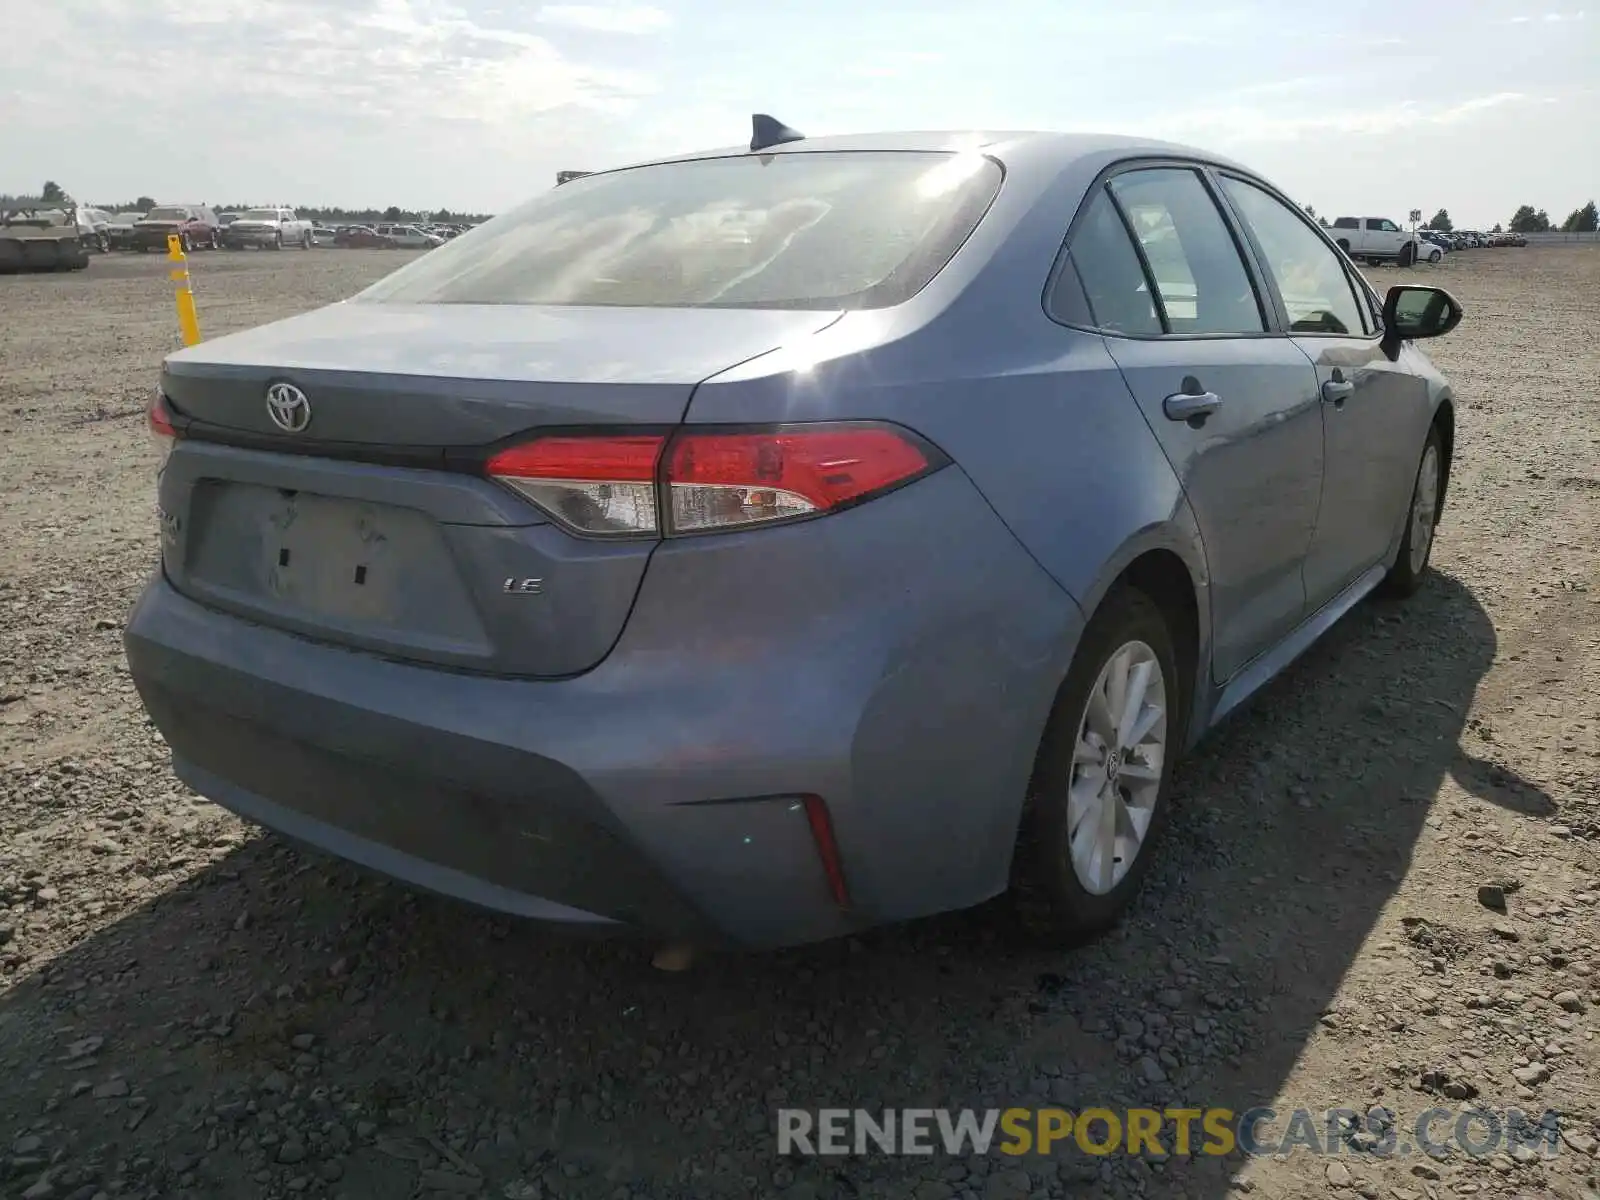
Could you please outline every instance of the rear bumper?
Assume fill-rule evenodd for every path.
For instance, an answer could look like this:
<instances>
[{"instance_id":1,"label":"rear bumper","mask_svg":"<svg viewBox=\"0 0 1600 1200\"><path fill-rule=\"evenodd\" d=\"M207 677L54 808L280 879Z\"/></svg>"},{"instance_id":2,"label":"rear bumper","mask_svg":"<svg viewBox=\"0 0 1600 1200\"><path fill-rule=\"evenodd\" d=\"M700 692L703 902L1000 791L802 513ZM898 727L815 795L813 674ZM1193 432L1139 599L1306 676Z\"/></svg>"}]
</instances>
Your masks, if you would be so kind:
<instances>
[{"instance_id":1,"label":"rear bumper","mask_svg":"<svg viewBox=\"0 0 1600 1200\"><path fill-rule=\"evenodd\" d=\"M612 655L585 676L555 681L497 679L404 664L305 640L199 606L158 575L135 607L124 638L133 678L186 783L246 818L417 885L530 918L750 947L820 940L866 926L975 904L1005 888L1018 814L1045 715L1080 631L1078 610L1011 537L953 467L898 493L821 522L661 546L648 570L634 615ZM799 797L810 793L828 803L852 903L836 905Z\"/></svg>"}]
</instances>

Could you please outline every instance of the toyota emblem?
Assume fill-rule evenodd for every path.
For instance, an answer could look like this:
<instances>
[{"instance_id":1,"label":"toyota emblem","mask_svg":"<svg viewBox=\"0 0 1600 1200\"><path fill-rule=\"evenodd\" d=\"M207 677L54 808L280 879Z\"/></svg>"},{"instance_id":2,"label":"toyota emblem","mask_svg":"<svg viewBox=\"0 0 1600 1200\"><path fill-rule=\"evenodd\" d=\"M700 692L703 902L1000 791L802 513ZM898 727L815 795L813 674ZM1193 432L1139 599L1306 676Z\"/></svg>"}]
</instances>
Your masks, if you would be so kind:
<instances>
[{"instance_id":1,"label":"toyota emblem","mask_svg":"<svg viewBox=\"0 0 1600 1200\"><path fill-rule=\"evenodd\" d=\"M266 393L266 404L270 418L277 427L288 433L301 433L310 425L312 413L308 397L297 387L288 383L280 382L270 385Z\"/></svg>"}]
</instances>

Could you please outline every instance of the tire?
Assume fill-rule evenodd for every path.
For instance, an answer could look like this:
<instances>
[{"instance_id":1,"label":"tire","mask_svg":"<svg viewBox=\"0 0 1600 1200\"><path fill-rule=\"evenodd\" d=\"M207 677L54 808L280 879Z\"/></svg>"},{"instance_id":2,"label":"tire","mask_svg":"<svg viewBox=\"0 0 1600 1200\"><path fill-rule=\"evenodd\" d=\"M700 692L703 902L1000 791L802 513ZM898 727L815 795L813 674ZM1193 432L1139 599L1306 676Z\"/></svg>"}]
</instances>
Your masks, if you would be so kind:
<instances>
[{"instance_id":1,"label":"tire","mask_svg":"<svg viewBox=\"0 0 1600 1200\"><path fill-rule=\"evenodd\" d=\"M1350 244L1347 239L1341 238L1335 243L1341 251L1348 255L1350 251Z\"/></svg>"},{"instance_id":2,"label":"tire","mask_svg":"<svg viewBox=\"0 0 1600 1200\"><path fill-rule=\"evenodd\" d=\"M1407 242L1401 249L1398 260L1398 265L1402 268L1409 268L1414 265L1416 258L1416 244Z\"/></svg>"},{"instance_id":3,"label":"tire","mask_svg":"<svg viewBox=\"0 0 1600 1200\"><path fill-rule=\"evenodd\" d=\"M1108 595L1085 630L1046 727L1022 816L1013 864L1011 898L1021 924L1033 937L1059 947L1079 944L1109 930L1123 914L1139 890L1166 822L1172 774L1186 724L1188 691L1179 674L1171 631L1158 605L1144 593L1124 585ZM1130 758L1124 749L1114 769L1105 763L1103 739L1090 712L1091 695L1105 695L1107 673L1116 673L1126 654L1139 664L1129 678L1151 680L1145 701L1164 712L1163 723L1148 732L1162 734L1158 744L1142 740L1143 749ZM1117 794L1111 855L1102 840L1090 836L1112 788ZM1092 799L1076 803L1070 795L1086 786L1099 787ZM1100 747L1101 760L1086 761L1078 749L1081 739L1088 753ZM1142 819L1145 831L1129 847L1129 839ZM1083 856L1073 853L1075 840L1084 850ZM1146 768L1135 777L1130 768ZM1159 753L1159 766L1149 761Z\"/></svg>"},{"instance_id":4,"label":"tire","mask_svg":"<svg viewBox=\"0 0 1600 1200\"><path fill-rule=\"evenodd\" d=\"M180 249L186 254L192 252L194 248L190 235L187 232L180 234Z\"/></svg>"},{"instance_id":5,"label":"tire","mask_svg":"<svg viewBox=\"0 0 1600 1200\"><path fill-rule=\"evenodd\" d=\"M313 235L308 231L303 234L301 241L301 248L307 251L312 250L314 243Z\"/></svg>"},{"instance_id":6,"label":"tire","mask_svg":"<svg viewBox=\"0 0 1600 1200\"><path fill-rule=\"evenodd\" d=\"M282 251L284 248L284 240L280 231L274 238L271 248L274 251Z\"/></svg>"},{"instance_id":7,"label":"tire","mask_svg":"<svg viewBox=\"0 0 1600 1200\"><path fill-rule=\"evenodd\" d=\"M1439 427L1431 427L1425 441L1406 514L1404 531L1395 564L1390 569L1381 586L1384 595L1397 599L1408 597L1419 591L1427 572L1436 535L1437 524L1448 468Z\"/></svg>"},{"instance_id":8,"label":"tire","mask_svg":"<svg viewBox=\"0 0 1600 1200\"><path fill-rule=\"evenodd\" d=\"M1435 249L1428 254L1427 261L1431 264L1437 264L1442 261L1443 253L1441 250Z\"/></svg>"}]
</instances>

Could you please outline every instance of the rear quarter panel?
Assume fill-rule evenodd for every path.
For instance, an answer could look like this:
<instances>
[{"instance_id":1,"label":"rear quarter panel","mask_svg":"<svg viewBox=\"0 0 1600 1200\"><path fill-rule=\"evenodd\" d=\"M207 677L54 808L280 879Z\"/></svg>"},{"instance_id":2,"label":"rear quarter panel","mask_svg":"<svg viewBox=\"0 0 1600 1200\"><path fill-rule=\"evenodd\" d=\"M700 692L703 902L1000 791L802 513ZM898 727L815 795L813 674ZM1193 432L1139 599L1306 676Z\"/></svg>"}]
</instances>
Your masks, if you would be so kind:
<instances>
[{"instance_id":1,"label":"rear quarter panel","mask_svg":"<svg viewBox=\"0 0 1600 1200\"><path fill-rule=\"evenodd\" d=\"M1073 215L1096 175L1128 152L1110 149L1082 155L1067 164L1040 162L1026 154L1006 159L1007 176L995 204L964 247L922 293L895 309L847 313L838 323L806 339L718 375L697 388L686 418L689 423L877 419L901 422L939 445L969 477L1012 533L1084 610L1091 612L1122 567L1146 548L1170 548L1188 563L1205 614L1206 561L1182 489L1100 336L1063 327L1046 316L1042 299Z\"/></svg>"}]
</instances>

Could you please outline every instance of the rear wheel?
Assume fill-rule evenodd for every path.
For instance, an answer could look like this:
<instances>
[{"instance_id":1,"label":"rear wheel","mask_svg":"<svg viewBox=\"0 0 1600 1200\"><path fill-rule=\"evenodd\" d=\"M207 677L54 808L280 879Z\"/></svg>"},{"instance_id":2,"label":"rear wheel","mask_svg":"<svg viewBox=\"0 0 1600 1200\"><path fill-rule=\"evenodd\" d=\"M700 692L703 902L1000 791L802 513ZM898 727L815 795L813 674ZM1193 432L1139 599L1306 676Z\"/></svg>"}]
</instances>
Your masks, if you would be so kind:
<instances>
[{"instance_id":1,"label":"rear wheel","mask_svg":"<svg viewBox=\"0 0 1600 1200\"><path fill-rule=\"evenodd\" d=\"M271 248L275 251L281 251L284 247L284 241L281 231L275 235Z\"/></svg>"},{"instance_id":2,"label":"rear wheel","mask_svg":"<svg viewBox=\"0 0 1600 1200\"><path fill-rule=\"evenodd\" d=\"M1079 943L1112 927L1138 891L1164 823L1174 761L1185 720L1184 689L1179 678L1171 634L1160 608L1143 592L1126 586L1109 595L1088 625L1045 732L1023 816L1014 864L1012 897L1020 920L1033 935L1057 944Z\"/></svg>"},{"instance_id":3,"label":"rear wheel","mask_svg":"<svg viewBox=\"0 0 1600 1200\"><path fill-rule=\"evenodd\" d=\"M1431 557L1445 476L1443 443L1438 427L1434 425L1430 430L1421 456L1407 513L1405 529L1395 564L1386 576L1382 591L1391 597L1403 598L1414 594L1420 587Z\"/></svg>"}]
</instances>

